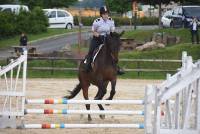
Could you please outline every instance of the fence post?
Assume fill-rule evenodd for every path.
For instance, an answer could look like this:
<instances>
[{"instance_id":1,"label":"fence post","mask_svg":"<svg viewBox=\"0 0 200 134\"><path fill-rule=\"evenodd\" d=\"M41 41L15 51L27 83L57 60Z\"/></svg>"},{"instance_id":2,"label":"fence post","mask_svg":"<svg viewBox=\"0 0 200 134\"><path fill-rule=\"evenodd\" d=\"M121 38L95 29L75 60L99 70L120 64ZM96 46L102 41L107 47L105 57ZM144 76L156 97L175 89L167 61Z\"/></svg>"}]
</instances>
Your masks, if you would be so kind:
<instances>
[{"instance_id":1,"label":"fence post","mask_svg":"<svg viewBox=\"0 0 200 134\"><path fill-rule=\"evenodd\" d=\"M54 59L52 57L51 62L51 67L52 65L51 74L52 76L54 73Z\"/></svg>"},{"instance_id":2,"label":"fence post","mask_svg":"<svg viewBox=\"0 0 200 134\"><path fill-rule=\"evenodd\" d=\"M140 69L139 71L140 67L140 61L137 61L137 65L138 73L137 72L138 79L140 76Z\"/></svg>"},{"instance_id":3,"label":"fence post","mask_svg":"<svg viewBox=\"0 0 200 134\"><path fill-rule=\"evenodd\" d=\"M159 91L158 87L153 88L155 89L155 95L154 100L155 98L154 111L154 121L153 130L153 134L160 134L160 114L161 112L159 99L158 92Z\"/></svg>"},{"instance_id":4,"label":"fence post","mask_svg":"<svg viewBox=\"0 0 200 134\"><path fill-rule=\"evenodd\" d=\"M145 88L145 92L144 107L144 122L145 134L152 134L153 127L152 122L152 111L151 113L152 109L152 99L154 98L155 94L155 93L154 89L152 85L147 85Z\"/></svg>"}]
</instances>

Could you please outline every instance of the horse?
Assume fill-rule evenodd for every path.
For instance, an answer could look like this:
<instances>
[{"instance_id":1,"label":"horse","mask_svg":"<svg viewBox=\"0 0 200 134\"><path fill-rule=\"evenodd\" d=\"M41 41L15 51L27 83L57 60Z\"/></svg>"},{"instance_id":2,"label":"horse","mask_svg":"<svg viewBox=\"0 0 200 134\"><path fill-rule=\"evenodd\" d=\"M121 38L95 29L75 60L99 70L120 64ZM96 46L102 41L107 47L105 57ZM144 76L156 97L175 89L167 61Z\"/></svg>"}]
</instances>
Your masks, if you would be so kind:
<instances>
[{"instance_id":1,"label":"horse","mask_svg":"<svg viewBox=\"0 0 200 134\"><path fill-rule=\"evenodd\" d=\"M121 34L115 32L111 33L104 38L104 44L93 62L93 66L92 71L88 72L86 72L84 68L85 64L83 59L81 62L79 68L78 74L79 82L76 86L72 91L69 91L71 95L64 96L64 98L71 99L75 97L80 91L82 89L84 99L89 101L88 93L88 89L90 85L91 84L95 85L99 88L98 89L97 93L94 99L96 100L100 100L103 98L107 91L107 86L110 81L111 83L111 87L110 96L106 99L108 100L112 100L116 92L115 90L117 77L117 65L116 65L118 61L118 54L120 50L121 42L120 38L124 32L124 31L120 33ZM100 110L104 110L103 106L101 104L97 104ZM86 109L90 111L90 104L86 104ZM92 119L89 113L88 115L88 121L91 121ZM100 118L103 119L105 118L105 115L100 115Z\"/></svg>"}]
</instances>

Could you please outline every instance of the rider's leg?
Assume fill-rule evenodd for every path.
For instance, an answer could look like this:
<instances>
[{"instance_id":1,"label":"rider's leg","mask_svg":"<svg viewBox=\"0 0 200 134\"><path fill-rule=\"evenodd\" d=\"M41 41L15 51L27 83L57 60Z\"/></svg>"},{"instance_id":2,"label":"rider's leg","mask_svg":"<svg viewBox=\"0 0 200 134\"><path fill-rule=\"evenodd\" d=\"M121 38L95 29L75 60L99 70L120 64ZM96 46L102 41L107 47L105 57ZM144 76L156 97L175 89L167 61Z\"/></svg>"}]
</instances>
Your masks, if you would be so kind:
<instances>
[{"instance_id":1,"label":"rider's leg","mask_svg":"<svg viewBox=\"0 0 200 134\"><path fill-rule=\"evenodd\" d=\"M91 68L92 56L95 49L98 45L98 42L96 38L94 37L93 37L90 44L89 51L87 57L86 67L86 71L89 72Z\"/></svg>"}]
</instances>

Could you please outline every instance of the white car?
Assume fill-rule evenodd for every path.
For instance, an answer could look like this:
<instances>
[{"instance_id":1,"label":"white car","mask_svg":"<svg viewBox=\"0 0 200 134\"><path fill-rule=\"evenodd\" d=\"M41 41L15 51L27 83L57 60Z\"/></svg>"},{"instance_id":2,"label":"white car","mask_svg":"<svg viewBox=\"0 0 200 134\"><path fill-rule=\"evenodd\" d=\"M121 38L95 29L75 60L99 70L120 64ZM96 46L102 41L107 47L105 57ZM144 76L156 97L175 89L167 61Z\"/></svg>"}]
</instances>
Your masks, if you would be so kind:
<instances>
[{"instance_id":1,"label":"white car","mask_svg":"<svg viewBox=\"0 0 200 134\"><path fill-rule=\"evenodd\" d=\"M58 9L43 9L43 10L47 16L49 20L49 28L61 28L72 29L74 25L74 19L72 15L68 12L66 10Z\"/></svg>"},{"instance_id":2,"label":"white car","mask_svg":"<svg viewBox=\"0 0 200 134\"><path fill-rule=\"evenodd\" d=\"M28 13L29 9L28 6L24 5L0 5L0 11L3 12L12 12L16 14L19 14L20 10L27 11Z\"/></svg>"},{"instance_id":3,"label":"white car","mask_svg":"<svg viewBox=\"0 0 200 134\"><path fill-rule=\"evenodd\" d=\"M165 27L172 27L173 26L172 22L172 18L173 10L169 10L165 12L161 19L162 26Z\"/></svg>"}]
</instances>

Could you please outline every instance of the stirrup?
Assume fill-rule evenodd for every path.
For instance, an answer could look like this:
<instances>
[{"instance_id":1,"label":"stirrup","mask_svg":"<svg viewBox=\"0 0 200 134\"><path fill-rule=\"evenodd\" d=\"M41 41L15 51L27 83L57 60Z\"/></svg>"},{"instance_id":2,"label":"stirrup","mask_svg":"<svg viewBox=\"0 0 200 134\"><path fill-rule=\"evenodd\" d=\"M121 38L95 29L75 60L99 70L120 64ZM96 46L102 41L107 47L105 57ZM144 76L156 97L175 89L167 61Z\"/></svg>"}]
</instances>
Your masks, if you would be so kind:
<instances>
[{"instance_id":1,"label":"stirrup","mask_svg":"<svg viewBox=\"0 0 200 134\"><path fill-rule=\"evenodd\" d=\"M118 75L122 75L125 74L124 70L120 69L118 69L117 72Z\"/></svg>"}]
</instances>

